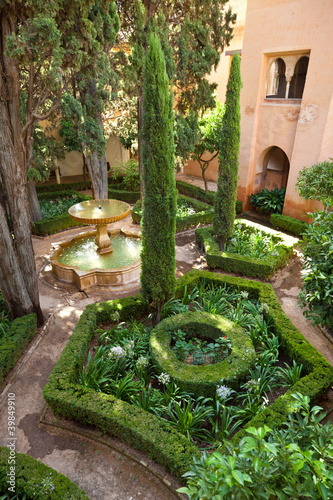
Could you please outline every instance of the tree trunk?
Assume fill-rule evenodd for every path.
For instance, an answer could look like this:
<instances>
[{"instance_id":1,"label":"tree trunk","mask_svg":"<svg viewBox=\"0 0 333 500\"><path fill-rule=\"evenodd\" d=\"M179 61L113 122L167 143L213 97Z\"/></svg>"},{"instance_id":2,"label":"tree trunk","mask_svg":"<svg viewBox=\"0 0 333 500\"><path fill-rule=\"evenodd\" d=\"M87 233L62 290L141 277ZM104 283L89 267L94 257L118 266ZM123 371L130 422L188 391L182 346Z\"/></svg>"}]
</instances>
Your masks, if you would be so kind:
<instances>
[{"instance_id":1,"label":"tree trunk","mask_svg":"<svg viewBox=\"0 0 333 500\"><path fill-rule=\"evenodd\" d=\"M107 170L106 158L105 153L99 160L97 152L93 152L91 156L85 155L85 159L92 185L93 198L96 200L108 199L108 193ZM83 143L83 151L85 150L85 146Z\"/></svg>"},{"instance_id":2,"label":"tree trunk","mask_svg":"<svg viewBox=\"0 0 333 500\"><path fill-rule=\"evenodd\" d=\"M0 171L0 175L4 196L13 226L14 243L8 246L6 228L2 228L1 250L9 253L0 259L1 280L11 272L7 267L9 261L13 267L9 268L15 273L10 275L11 280L6 279L3 286L6 303L12 303L11 310L16 311L17 301L22 299L20 314L30 313L31 309L27 300L20 296L13 302L17 289L23 284L33 306L33 310L37 315L39 324L43 323L43 317L39 302L38 284L31 235L31 220L28 200L24 145L21 131L22 127L20 116L20 92L18 68L15 62L5 55L6 38L11 32L16 30L17 18L8 16L8 10L4 9L0 21ZM4 209L2 205L2 222L4 214ZM12 264L16 258L17 264Z\"/></svg>"},{"instance_id":3,"label":"tree trunk","mask_svg":"<svg viewBox=\"0 0 333 500\"><path fill-rule=\"evenodd\" d=\"M28 194L29 202L31 217L32 221L36 222L37 221L42 220L42 215L36 190L35 183L32 181L28 181L27 185L28 189Z\"/></svg>"},{"instance_id":4,"label":"tree trunk","mask_svg":"<svg viewBox=\"0 0 333 500\"><path fill-rule=\"evenodd\" d=\"M0 277L1 289L7 306L13 318L19 317L29 313L34 312L34 308L26 288L18 263L15 252L12 235L8 227L6 214L2 205L0 205L0 240L1 254Z\"/></svg>"}]
</instances>

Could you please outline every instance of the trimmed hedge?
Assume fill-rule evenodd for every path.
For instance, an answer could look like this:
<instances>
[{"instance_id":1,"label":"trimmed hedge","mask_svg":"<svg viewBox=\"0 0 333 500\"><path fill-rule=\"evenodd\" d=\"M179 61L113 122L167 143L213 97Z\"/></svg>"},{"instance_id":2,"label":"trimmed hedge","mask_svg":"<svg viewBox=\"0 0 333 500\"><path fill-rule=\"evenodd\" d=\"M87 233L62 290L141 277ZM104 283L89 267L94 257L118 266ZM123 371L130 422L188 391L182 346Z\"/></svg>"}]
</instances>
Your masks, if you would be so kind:
<instances>
[{"instance_id":1,"label":"trimmed hedge","mask_svg":"<svg viewBox=\"0 0 333 500\"><path fill-rule=\"evenodd\" d=\"M302 237L302 233L304 233L307 228L309 224L306 222L295 219L291 217L278 214L271 214L270 221L273 227L278 230L283 231L287 231L292 234L298 237Z\"/></svg>"},{"instance_id":2,"label":"trimmed hedge","mask_svg":"<svg viewBox=\"0 0 333 500\"><path fill-rule=\"evenodd\" d=\"M214 205L215 191L210 191L206 192L205 190L197 186L181 181L176 181L176 186L179 192L183 194L196 199L201 200L210 205ZM236 200L236 213L239 214L243 212L242 201Z\"/></svg>"},{"instance_id":3,"label":"trimmed hedge","mask_svg":"<svg viewBox=\"0 0 333 500\"><path fill-rule=\"evenodd\" d=\"M274 248L279 255L267 255L261 259L253 257L249 257L220 251L214 237L212 227L200 228L195 230L196 243L205 250L207 265L213 269L218 268L228 272L232 272L251 277L267 278L271 275L289 259L293 255L294 249L298 242L298 240L283 233L278 232L269 228L264 228L258 224L242 219L241 222L249 228L259 229L282 240L281 244ZM239 223L240 219L236 221Z\"/></svg>"},{"instance_id":4,"label":"trimmed hedge","mask_svg":"<svg viewBox=\"0 0 333 500\"><path fill-rule=\"evenodd\" d=\"M256 354L250 339L243 329L221 316L213 315L203 312L190 312L170 317L164 320L155 327L151 334L150 341L150 352L159 372L166 372L184 391L193 392L196 396L215 397L216 387L222 379L231 378L234 389L239 381L244 378L255 362ZM230 338L232 345L232 354L219 363L202 366L192 366L178 360L170 345L171 341L171 333L179 329L186 333L188 337L210 338L214 340L225 334Z\"/></svg>"},{"instance_id":5,"label":"trimmed hedge","mask_svg":"<svg viewBox=\"0 0 333 500\"><path fill-rule=\"evenodd\" d=\"M18 318L13 321L9 330L0 338L0 385L1 385L5 377L14 366L17 361L32 338L35 336L37 327L37 318L35 314L30 314L25 316Z\"/></svg>"},{"instance_id":6,"label":"trimmed hedge","mask_svg":"<svg viewBox=\"0 0 333 500\"><path fill-rule=\"evenodd\" d=\"M179 195L177 198L185 202L196 210L195 214L184 216L176 216L176 231L180 231L195 227L199 224L208 224L212 223L213 217L213 209L205 203L195 200L183 195ZM132 210L132 219L134 223L140 223L141 219L141 204L140 199L134 206Z\"/></svg>"},{"instance_id":7,"label":"trimmed hedge","mask_svg":"<svg viewBox=\"0 0 333 500\"><path fill-rule=\"evenodd\" d=\"M37 196L39 200L53 200L56 198L64 198L69 197L75 195L79 197L80 201L84 201L92 199L92 197L90 196L84 195L79 193L73 189L67 189L69 190L65 190L48 192L37 193Z\"/></svg>"},{"instance_id":8,"label":"trimmed hedge","mask_svg":"<svg viewBox=\"0 0 333 500\"><path fill-rule=\"evenodd\" d=\"M10 467L15 467L15 494L20 495L26 494L29 498L45 498L45 492L43 496L41 484L43 480L49 480L54 486L52 497L58 500L66 499L85 500L90 500L85 492L65 476L46 465L36 459L25 454L17 453L12 457L8 448L0 446L0 494L4 494L15 495L7 489L12 485L7 482L11 479L8 475L10 471ZM15 459L15 463L10 461Z\"/></svg>"},{"instance_id":9,"label":"trimmed hedge","mask_svg":"<svg viewBox=\"0 0 333 500\"><path fill-rule=\"evenodd\" d=\"M103 431L118 438L136 448L142 450L172 473L180 478L185 473L194 454L198 455L198 449L186 438L157 417L135 406L115 398L114 396L96 392L92 389L88 389L77 383L77 373L83 364L97 325L109 320L114 312L119 311L121 321L131 319L140 319L142 315L148 313L148 306L140 296L126 298L87 306L53 371L43 393L45 399L54 412L67 418L94 425Z\"/></svg>"},{"instance_id":10,"label":"trimmed hedge","mask_svg":"<svg viewBox=\"0 0 333 500\"><path fill-rule=\"evenodd\" d=\"M109 199L115 199L123 201L132 204L136 202L140 199L140 191L128 191L121 189L115 189L115 187L110 188L109 186L108 191Z\"/></svg>"},{"instance_id":11,"label":"trimmed hedge","mask_svg":"<svg viewBox=\"0 0 333 500\"><path fill-rule=\"evenodd\" d=\"M184 482L182 475L187 469L192 460L193 455L201 455L195 445L155 416L135 406L119 400L112 396L95 392L76 383L77 371L82 367L97 325L110 320L111 315L118 310L121 322L130 318L139 319L150 310L140 295L136 296L87 306L53 371L43 393L44 397L54 412L67 418L94 425L103 431L116 436L125 442L143 451ZM299 392L310 397L313 402L317 400L326 392L333 382L333 368L325 359L302 335L283 312L271 285L235 277L227 276L197 270L193 270L177 280L176 297L182 299L186 286L187 294L191 292L195 284L203 280L219 285L226 284L234 288L247 291L250 298L259 300L267 305L274 327L274 332L279 338L282 347L287 355L303 365L306 375L282 396L245 426L259 427L265 424L276 427L282 425L287 420L287 416L293 408L292 393ZM234 439L239 439L243 435L243 431L239 431Z\"/></svg>"},{"instance_id":12,"label":"trimmed hedge","mask_svg":"<svg viewBox=\"0 0 333 500\"><path fill-rule=\"evenodd\" d=\"M85 182L82 181L71 183L52 184L48 185L36 185L36 188L37 194L44 193L50 193L66 191L71 190L77 191L81 191L89 189L91 189L91 183L89 179Z\"/></svg>"}]
</instances>

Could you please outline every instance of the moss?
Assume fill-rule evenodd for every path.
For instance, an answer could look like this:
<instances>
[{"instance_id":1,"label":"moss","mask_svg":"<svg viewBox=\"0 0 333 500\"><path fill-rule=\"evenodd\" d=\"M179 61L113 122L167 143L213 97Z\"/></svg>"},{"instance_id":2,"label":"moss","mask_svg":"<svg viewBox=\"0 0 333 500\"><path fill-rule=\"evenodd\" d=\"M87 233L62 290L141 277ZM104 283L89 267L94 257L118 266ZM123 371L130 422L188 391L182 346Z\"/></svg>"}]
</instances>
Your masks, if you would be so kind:
<instances>
[{"instance_id":1,"label":"moss","mask_svg":"<svg viewBox=\"0 0 333 500\"><path fill-rule=\"evenodd\" d=\"M54 487L52 497L58 500L66 499L85 500L90 500L84 491L62 474L47 466L41 462L27 455L19 453L15 453L15 464L11 465L15 467L15 493L20 496L25 494L32 498L42 497L37 493L41 491L41 485L43 480L50 479ZM4 447L0 447L0 494L8 494L8 487L11 486L7 483L11 457L9 449Z\"/></svg>"},{"instance_id":2,"label":"moss","mask_svg":"<svg viewBox=\"0 0 333 500\"><path fill-rule=\"evenodd\" d=\"M205 250L207 265L212 269L218 268L228 272L232 272L251 277L268 278L293 255L294 249L299 241L292 237L265 227L265 232L282 240L275 248L277 255L267 255L260 259L258 258L244 256L220 251L214 237L212 227L196 229L195 234L197 244ZM242 220L242 224L248 229L258 229L262 230L262 226L246 220Z\"/></svg>"},{"instance_id":3,"label":"moss","mask_svg":"<svg viewBox=\"0 0 333 500\"><path fill-rule=\"evenodd\" d=\"M243 329L221 316L216 316L203 312L190 312L173 316L162 321L152 332L150 340L150 349L153 360L159 371L168 373L177 384L183 389L199 396L214 397L216 390L216 385L220 383L222 379L228 379L228 385L236 388L239 380L245 377L249 369L254 365L255 357L255 352L250 339ZM182 329L190 337L209 338L214 340L224 335L230 338L232 345L232 353L224 360L213 365L197 366L188 365L178 360L170 345L172 332Z\"/></svg>"}]
</instances>

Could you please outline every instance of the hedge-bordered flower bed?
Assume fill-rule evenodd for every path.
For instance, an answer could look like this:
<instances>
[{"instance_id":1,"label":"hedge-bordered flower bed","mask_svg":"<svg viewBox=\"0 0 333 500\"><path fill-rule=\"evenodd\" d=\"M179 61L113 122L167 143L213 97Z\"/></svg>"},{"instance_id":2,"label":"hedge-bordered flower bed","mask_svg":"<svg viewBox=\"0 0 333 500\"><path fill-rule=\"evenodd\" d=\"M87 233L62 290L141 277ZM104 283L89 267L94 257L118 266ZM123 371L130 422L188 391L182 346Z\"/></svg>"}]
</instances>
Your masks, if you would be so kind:
<instances>
[{"instance_id":1,"label":"hedge-bordered flower bed","mask_svg":"<svg viewBox=\"0 0 333 500\"><path fill-rule=\"evenodd\" d=\"M219 268L225 271L252 277L267 278L271 275L289 259L293 254L295 246L299 243L297 239L269 228L264 228L260 225L243 219L236 219L250 228L259 229L269 234L278 237L283 241L276 247L275 251L276 255L268 255L261 258L249 257L238 254L234 254L220 251L214 237L212 227L204 228L199 228L195 230L196 241L199 245L205 251L207 264L211 269Z\"/></svg>"},{"instance_id":2,"label":"hedge-bordered flower bed","mask_svg":"<svg viewBox=\"0 0 333 500\"><path fill-rule=\"evenodd\" d=\"M176 231L180 231L194 227L200 224L208 224L212 223L213 217L213 211L211 207L205 203L193 199L179 194L178 199L183 201L197 212L194 214L183 216L176 216ZM132 210L132 219L134 223L140 223L141 219L141 203L139 200L134 206Z\"/></svg>"},{"instance_id":3,"label":"hedge-bordered flower bed","mask_svg":"<svg viewBox=\"0 0 333 500\"><path fill-rule=\"evenodd\" d=\"M216 387L223 378L231 378L235 384L246 375L248 371L254 364L256 355L251 340L244 330L222 316L212 315L205 312L190 312L170 317L164 320L152 331L150 339L150 349L153 360L159 371L167 373L177 384L182 389L198 396L215 397ZM189 337L210 338L214 340L224 335L230 338L232 346L232 354L219 363L200 366L187 364L178 360L170 345L171 341L171 333L179 329L183 330Z\"/></svg>"},{"instance_id":4,"label":"hedge-bordered flower bed","mask_svg":"<svg viewBox=\"0 0 333 500\"><path fill-rule=\"evenodd\" d=\"M33 222L32 229L32 234L42 236L53 234L72 227L82 226L85 225L76 221L67 213L60 215L56 215L53 217L43 219L39 221ZM78 201L79 202L87 201L92 199L92 197L78 193L72 190L54 192L54 191L38 194L38 198L41 200L51 200L55 198L67 197L73 195L77 195Z\"/></svg>"},{"instance_id":5,"label":"hedge-bordered flower bed","mask_svg":"<svg viewBox=\"0 0 333 500\"><path fill-rule=\"evenodd\" d=\"M30 314L14 320L8 332L6 332L0 340L0 386L4 379L4 378L15 365L17 361L30 341L36 333L37 325L37 319L35 314Z\"/></svg>"},{"instance_id":6,"label":"hedge-bordered flower bed","mask_svg":"<svg viewBox=\"0 0 333 500\"><path fill-rule=\"evenodd\" d=\"M7 489L13 486L8 482L11 478L10 473L10 466L15 467L15 494L20 495L26 494L30 498L49 498L48 493L52 492L52 498L59 500L67 499L84 500L89 500L87 494L67 477L41 462L36 459L25 454L17 453L12 457L8 448L0 447L0 494L7 494L14 496L13 491ZM13 460L16 462L9 462Z\"/></svg>"},{"instance_id":7,"label":"hedge-bordered flower bed","mask_svg":"<svg viewBox=\"0 0 333 500\"><path fill-rule=\"evenodd\" d=\"M181 476L188 468L194 454L199 455L198 449L190 441L153 415L123 401L118 400L113 396L100 393L87 389L75 382L78 370L82 367L97 325L107 321L115 311L119 312L121 321L131 318L139 319L148 312L148 306L140 295L136 296L87 306L78 323L66 347L51 374L49 382L44 388L43 395L50 407L57 413L67 418L94 425L102 430L145 452L181 480ZM185 286L190 293L196 282L205 279L207 283L224 284L247 291L250 297L266 304L274 325L275 333L279 338L281 346L289 357L302 364L306 375L282 396L245 426L261 427L265 423L271 427L281 426L293 408L292 394L296 392L307 395L314 401L326 392L333 382L333 368L325 359L303 336L294 326L282 310L271 285L244 279L195 270L193 270L177 280L177 298L183 297ZM239 431L234 439L239 438L244 431Z\"/></svg>"}]
</instances>

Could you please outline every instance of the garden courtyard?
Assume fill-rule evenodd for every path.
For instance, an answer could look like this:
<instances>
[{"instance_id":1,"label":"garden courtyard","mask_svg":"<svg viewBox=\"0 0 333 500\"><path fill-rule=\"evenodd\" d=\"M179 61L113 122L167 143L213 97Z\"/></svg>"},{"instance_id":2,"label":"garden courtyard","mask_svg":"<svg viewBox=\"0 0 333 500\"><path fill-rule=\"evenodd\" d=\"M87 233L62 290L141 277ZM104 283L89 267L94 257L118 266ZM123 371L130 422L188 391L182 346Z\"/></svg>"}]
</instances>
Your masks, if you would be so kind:
<instances>
[{"instance_id":1,"label":"garden courtyard","mask_svg":"<svg viewBox=\"0 0 333 500\"><path fill-rule=\"evenodd\" d=\"M137 294L140 287L138 283L116 289L95 287L83 292L78 291L76 287L59 282L50 273L45 257L51 252L53 245L89 228L77 228L45 237L34 237L33 241L39 278L39 285L42 308L47 320L21 357L13 370L2 385L1 402L1 443L6 443L7 398L9 393L15 393L16 400L17 450L21 453L26 453L67 476L84 490L91 499L160 500L186 497L175 491L181 486L178 479L145 454L117 439L99 431L93 426L80 424L55 415L45 403L42 391L54 366L67 343L83 311L88 304ZM333 365L333 342L323 329L313 325L303 316L301 308L297 305L302 276L299 248L290 261L269 278L281 306L294 325L315 348ZM205 254L195 242L194 228L176 233L176 273L178 278L192 269L208 270ZM333 395L330 390L318 403L330 412L329 417L333 419ZM139 226L133 223L130 215L115 225L139 232ZM200 179L179 174L179 180L202 186ZM214 191L217 187L212 181L208 187Z\"/></svg>"}]
</instances>

